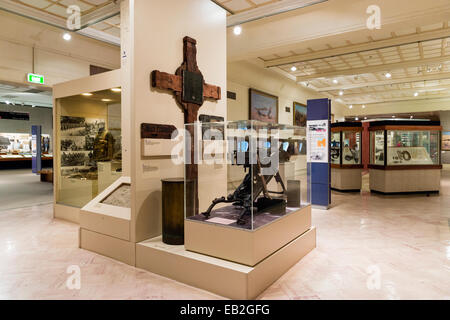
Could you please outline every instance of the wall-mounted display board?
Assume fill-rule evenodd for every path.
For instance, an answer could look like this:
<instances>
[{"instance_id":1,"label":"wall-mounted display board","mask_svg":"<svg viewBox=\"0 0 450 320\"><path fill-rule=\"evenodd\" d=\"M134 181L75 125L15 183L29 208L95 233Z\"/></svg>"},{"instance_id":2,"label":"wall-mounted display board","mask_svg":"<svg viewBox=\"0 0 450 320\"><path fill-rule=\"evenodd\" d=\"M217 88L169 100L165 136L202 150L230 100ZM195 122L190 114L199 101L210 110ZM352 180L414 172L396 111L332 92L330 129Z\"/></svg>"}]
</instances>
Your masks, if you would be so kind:
<instances>
[{"instance_id":1,"label":"wall-mounted display board","mask_svg":"<svg viewBox=\"0 0 450 320\"><path fill-rule=\"evenodd\" d=\"M370 134L370 187L372 191L387 193L420 192L439 192L440 187L441 163L441 129L440 122L432 121L376 121L371 123L369 128Z\"/></svg>"},{"instance_id":2,"label":"wall-mounted display board","mask_svg":"<svg viewBox=\"0 0 450 320\"><path fill-rule=\"evenodd\" d=\"M360 191L362 184L362 132L363 128L361 122L344 122L331 124L331 187L336 190L341 191Z\"/></svg>"}]
</instances>

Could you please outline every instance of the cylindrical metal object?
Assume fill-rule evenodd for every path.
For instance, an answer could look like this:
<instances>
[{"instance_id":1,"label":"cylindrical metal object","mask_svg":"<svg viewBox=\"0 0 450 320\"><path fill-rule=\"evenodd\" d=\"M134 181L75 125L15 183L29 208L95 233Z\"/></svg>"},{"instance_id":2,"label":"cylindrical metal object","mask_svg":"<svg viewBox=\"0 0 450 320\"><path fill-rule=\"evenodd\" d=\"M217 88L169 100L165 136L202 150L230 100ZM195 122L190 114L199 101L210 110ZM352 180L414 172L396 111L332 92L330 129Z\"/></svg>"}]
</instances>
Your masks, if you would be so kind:
<instances>
[{"instance_id":1,"label":"cylindrical metal object","mask_svg":"<svg viewBox=\"0 0 450 320\"><path fill-rule=\"evenodd\" d=\"M170 179L162 179L162 222L163 242L170 245L184 245L184 230L185 208L185 204L184 200L185 196L185 180L182 178L174 178ZM193 203L194 199L193 197L194 183L188 180L186 183L187 191L188 189L186 200L186 216L191 216L193 213Z\"/></svg>"}]
</instances>

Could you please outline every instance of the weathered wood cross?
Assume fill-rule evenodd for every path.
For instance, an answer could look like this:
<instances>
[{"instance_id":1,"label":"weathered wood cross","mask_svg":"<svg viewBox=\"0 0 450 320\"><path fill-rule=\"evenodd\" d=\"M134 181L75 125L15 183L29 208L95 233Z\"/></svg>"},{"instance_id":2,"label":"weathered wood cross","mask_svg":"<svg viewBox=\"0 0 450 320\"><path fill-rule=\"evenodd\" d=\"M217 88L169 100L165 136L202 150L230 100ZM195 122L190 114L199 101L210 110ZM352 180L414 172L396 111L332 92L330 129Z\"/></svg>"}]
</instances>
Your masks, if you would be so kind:
<instances>
[{"instance_id":1,"label":"weathered wood cross","mask_svg":"<svg viewBox=\"0 0 450 320\"><path fill-rule=\"evenodd\" d=\"M216 86L205 83L203 76L197 64L197 57L196 40L186 36L183 40L184 47L183 50L183 63L176 71L174 75L156 70L151 73L151 84L153 88L173 91L176 100L184 112L184 120L185 124L197 122L198 112L205 99L217 100L221 100L221 88ZM191 136L191 159L190 164L186 164L186 178L195 181L195 193L196 203L195 213L198 213L198 188L197 184L198 178L198 166L194 163L194 148L195 144L194 137L194 126L189 126L188 131Z\"/></svg>"}]
</instances>

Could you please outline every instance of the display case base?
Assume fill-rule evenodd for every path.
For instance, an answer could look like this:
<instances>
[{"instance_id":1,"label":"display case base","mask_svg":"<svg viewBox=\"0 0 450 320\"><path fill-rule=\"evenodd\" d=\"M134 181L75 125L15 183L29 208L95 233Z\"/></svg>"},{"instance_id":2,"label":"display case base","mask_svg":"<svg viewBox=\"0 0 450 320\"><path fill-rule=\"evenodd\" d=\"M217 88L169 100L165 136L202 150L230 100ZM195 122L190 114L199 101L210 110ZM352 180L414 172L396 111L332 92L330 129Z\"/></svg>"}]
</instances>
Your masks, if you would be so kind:
<instances>
[{"instance_id":1,"label":"display case base","mask_svg":"<svg viewBox=\"0 0 450 320\"><path fill-rule=\"evenodd\" d=\"M55 219L59 219L79 224L79 222L80 208L73 207L64 205L58 204L55 203L53 207L53 216Z\"/></svg>"},{"instance_id":2,"label":"display case base","mask_svg":"<svg viewBox=\"0 0 450 320\"><path fill-rule=\"evenodd\" d=\"M290 212L282 216L267 214L262 217L265 223L260 226L255 221L254 225L260 227L252 230L244 229L237 226L233 227L235 220L229 219L224 219L229 216L221 217L216 217L212 215L210 218L223 220L232 222L231 226L210 222L213 219L196 220L195 216L185 220L185 246L187 250L235 262L243 265L254 266L267 257L291 241L311 228L311 205L296 209L288 208ZM254 217L256 221L258 217Z\"/></svg>"},{"instance_id":3,"label":"display case base","mask_svg":"<svg viewBox=\"0 0 450 320\"><path fill-rule=\"evenodd\" d=\"M252 267L193 252L187 251L184 246L171 246L163 243L160 237L136 244L136 267L152 272L195 287L206 290L231 299L255 299L267 288L307 254L316 247L316 228L311 228L278 250L256 265Z\"/></svg>"},{"instance_id":4,"label":"display case base","mask_svg":"<svg viewBox=\"0 0 450 320\"><path fill-rule=\"evenodd\" d=\"M362 187L362 168L331 168L331 188L334 190L346 192L359 192Z\"/></svg>"},{"instance_id":5,"label":"display case base","mask_svg":"<svg viewBox=\"0 0 450 320\"><path fill-rule=\"evenodd\" d=\"M79 239L79 247L86 250L90 251L109 257L135 267L135 243L113 237L92 231L80 228Z\"/></svg>"},{"instance_id":6,"label":"display case base","mask_svg":"<svg viewBox=\"0 0 450 320\"><path fill-rule=\"evenodd\" d=\"M386 194L413 193L419 192L424 193L439 192L440 189L441 169L428 169L396 170L386 170L370 169L369 173L370 175L370 190Z\"/></svg>"}]
</instances>

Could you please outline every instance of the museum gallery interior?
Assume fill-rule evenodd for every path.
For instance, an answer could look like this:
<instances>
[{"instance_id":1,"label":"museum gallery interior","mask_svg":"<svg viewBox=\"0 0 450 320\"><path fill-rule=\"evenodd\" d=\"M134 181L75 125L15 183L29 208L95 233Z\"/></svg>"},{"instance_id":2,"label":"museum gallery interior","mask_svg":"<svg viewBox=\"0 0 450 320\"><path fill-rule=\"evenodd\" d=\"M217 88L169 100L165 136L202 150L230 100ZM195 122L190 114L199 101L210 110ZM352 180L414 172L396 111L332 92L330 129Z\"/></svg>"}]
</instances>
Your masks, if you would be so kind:
<instances>
[{"instance_id":1,"label":"museum gallery interior","mask_svg":"<svg viewBox=\"0 0 450 320\"><path fill-rule=\"evenodd\" d=\"M0 292L0 299L46 299L251 300L255 299L310 300L450 299L450 3L445 0L294 0L0 0Z\"/></svg>"}]
</instances>

